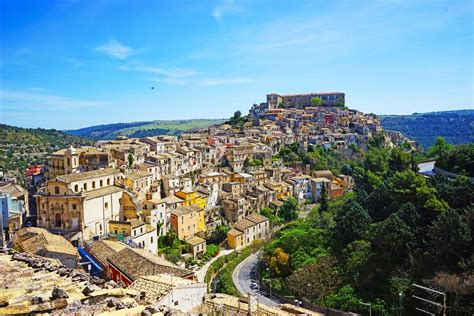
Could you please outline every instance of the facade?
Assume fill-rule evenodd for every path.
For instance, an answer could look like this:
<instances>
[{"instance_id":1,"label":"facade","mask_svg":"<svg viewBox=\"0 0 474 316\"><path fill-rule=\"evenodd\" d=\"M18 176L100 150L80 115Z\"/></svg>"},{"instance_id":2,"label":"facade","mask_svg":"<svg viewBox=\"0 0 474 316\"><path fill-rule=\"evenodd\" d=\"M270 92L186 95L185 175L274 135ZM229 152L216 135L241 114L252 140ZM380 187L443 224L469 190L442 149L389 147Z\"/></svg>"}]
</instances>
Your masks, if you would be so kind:
<instances>
[{"instance_id":1,"label":"facade","mask_svg":"<svg viewBox=\"0 0 474 316\"><path fill-rule=\"evenodd\" d=\"M339 106L343 107L345 104L345 94L340 92L326 92L322 93L293 94L284 95L280 95L275 93L267 94L267 104L270 109L275 109L279 107L303 109L303 108L312 106L311 101L312 98L320 98L323 106Z\"/></svg>"},{"instance_id":2,"label":"facade","mask_svg":"<svg viewBox=\"0 0 474 316\"><path fill-rule=\"evenodd\" d=\"M182 206L175 209L171 211L171 227L176 231L177 235L180 240L186 240L191 237L192 237L197 233L206 231L205 218L205 213L203 209L195 205L191 205L189 206Z\"/></svg>"},{"instance_id":3,"label":"facade","mask_svg":"<svg viewBox=\"0 0 474 316\"><path fill-rule=\"evenodd\" d=\"M194 236L186 240L188 247L189 252L192 254L194 259L196 259L204 254L206 250L206 240L197 236Z\"/></svg>"},{"instance_id":4,"label":"facade","mask_svg":"<svg viewBox=\"0 0 474 316\"><path fill-rule=\"evenodd\" d=\"M250 245L253 241L257 240L261 240L265 238L270 232L270 227L268 218L257 213L254 213L241 220L240 220L234 224L232 229L227 233L227 239L230 247L234 249L239 249L246 246Z\"/></svg>"},{"instance_id":5,"label":"facade","mask_svg":"<svg viewBox=\"0 0 474 316\"><path fill-rule=\"evenodd\" d=\"M121 211L121 200L125 190L113 185L115 177L119 175L120 171L113 169L102 169L104 170L91 171L69 174L57 177L53 180L48 181L46 187L41 190L36 196L38 218L37 219L38 226L63 234L74 232L81 232L80 238L87 239L108 233L108 222L111 220L119 220Z\"/></svg>"}]
</instances>

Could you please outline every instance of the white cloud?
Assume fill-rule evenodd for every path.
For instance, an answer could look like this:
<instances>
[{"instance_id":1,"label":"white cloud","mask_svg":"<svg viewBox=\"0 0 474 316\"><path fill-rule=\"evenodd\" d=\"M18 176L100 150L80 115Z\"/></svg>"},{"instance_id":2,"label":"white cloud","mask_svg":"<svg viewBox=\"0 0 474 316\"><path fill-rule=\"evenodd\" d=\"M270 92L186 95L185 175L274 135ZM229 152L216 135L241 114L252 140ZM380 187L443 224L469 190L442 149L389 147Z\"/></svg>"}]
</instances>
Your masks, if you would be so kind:
<instances>
[{"instance_id":1,"label":"white cloud","mask_svg":"<svg viewBox=\"0 0 474 316\"><path fill-rule=\"evenodd\" d=\"M211 14L216 20L221 21L224 15L231 14L239 13L241 11L240 7L236 5L234 0L223 0L212 10Z\"/></svg>"},{"instance_id":2,"label":"white cloud","mask_svg":"<svg viewBox=\"0 0 474 316\"><path fill-rule=\"evenodd\" d=\"M0 99L2 104L2 108L13 110L29 108L36 109L40 108L48 110L57 109L83 108L90 107L96 107L104 105L108 103L96 101L77 100L55 95L38 93L27 91L22 91L0 90Z\"/></svg>"},{"instance_id":3,"label":"white cloud","mask_svg":"<svg viewBox=\"0 0 474 316\"><path fill-rule=\"evenodd\" d=\"M242 77L235 77L231 78L213 79L205 79L198 82L197 83L198 85L207 86L227 85L251 83L255 81L254 79Z\"/></svg>"},{"instance_id":4,"label":"white cloud","mask_svg":"<svg viewBox=\"0 0 474 316\"><path fill-rule=\"evenodd\" d=\"M131 71L144 72L158 74L163 75L167 77L178 78L182 78L194 76L198 74L198 72L192 69L180 68L173 68L167 69L159 67L148 66L144 65L136 65L134 66L121 66L120 69L122 70Z\"/></svg>"},{"instance_id":5,"label":"white cloud","mask_svg":"<svg viewBox=\"0 0 474 316\"><path fill-rule=\"evenodd\" d=\"M102 53L121 60L127 59L130 56L135 54L136 52L131 48L122 44L119 42L115 40L110 40L109 42L105 43L100 46L97 47L96 50Z\"/></svg>"}]
</instances>

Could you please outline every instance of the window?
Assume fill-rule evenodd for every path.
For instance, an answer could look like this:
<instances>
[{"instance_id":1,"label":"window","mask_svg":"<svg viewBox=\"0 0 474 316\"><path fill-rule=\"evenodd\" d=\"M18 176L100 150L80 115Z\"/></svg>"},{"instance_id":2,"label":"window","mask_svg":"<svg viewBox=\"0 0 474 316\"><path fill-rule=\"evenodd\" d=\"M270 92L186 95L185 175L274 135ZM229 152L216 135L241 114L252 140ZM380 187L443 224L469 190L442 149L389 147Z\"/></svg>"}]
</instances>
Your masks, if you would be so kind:
<instances>
[{"instance_id":1,"label":"window","mask_svg":"<svg viewBox=\"0 0 474 316\"><path fill-rule=\"evenodd\" d=\"M118 230L113 231L116 233L114 234L118 234Z\"/></svg>"},{"instance_id":2,"label":"window","mask_svg":"<svg viewBox=\"0 0 474 316\"><path fill-rule=\"evenodd\" d=\"M174 304L176 306L179 304L178 301L175 301Z\"/></svg>"},{"instance_id":3,"label":"window","mask_svg":"<svg viewBox=\"0 0 474 316\"><path fill-rule=\"evenodd\" d=\"M58 186L55 186L55 194L60 194L60 190Z\"/></svg>"},{"instance_id":4,"label":"window","mask_svg":"<svg viewBox=\"0 0 474 316\"><path fill-rule=\"evenodd\" d=\"M108 202L105 202L104 206L107 210L108 206Z\"/></svg>"},{"instance_id":5,"label":"window","mask_svg":"<svg viewBox=\"0 0 474 316\"><path fill-rule=\"evenodd\" d=\"M141 226L140 230L140 233L143 233L143 228Z\"/></svg>"},{"instance_id":6,"label":"window","mask_svg":"<svg viewBox=\"0 0 474 316\"><path fill-rule=\"evenodd\" d=\"M92 183L92 188L95 189L96 188L96 184L94 180Z\"/></svg>"},{"instance_id":7,"label":"window","mask_svg":"<svg viewBox=\"0 0 474 316\"><path fill-rule=\"evenodd\" d=\"M101 188L102 186L103 188L103 180L100 180L99 184Z\"/></svg>"},{"instance_id":8,"label":"window","mask_svg":"<svg viewBox=\"0 0 474 316\"><path fill-rule=\"evenodd\" d=\"M83 188L85 192L87 189L87 183L84 183Z\"/></svg>"},{"instance_id":9,"label":"window","mask_svg":"<svg viewBox=\"0 0 474 316\"><path fill-rule=\"evenodd\" d=\"M107 181L107 185L110 185L110 178L108 178Z\"/></svg>"},{"instance_id":10,"label":"window","mask_svg":"<svg viewBox=\"0 0 474 316\"><path fill-rule=\"evenodd\" d=\"M153 243L153 237L151 237L151 241L149 242Z\"/></svg>"},{"instance_id":11,"label":"window","mask_svg":"<svg viewBox=\"0 0 474 316\"><path fill-rule=\"evenodd\" d=\"M102 224L99 225L99 230L102 231Z\"/></svg>"},{"instance_id":12,"label":"window","mask_svg":"<svg viewBox=\"0 0 474 316\"><path fill-rule=\"evenodd\" d=\"M74 188L75 193L76 192L79 192L79 186L76 184Z\"/></svg>"},{"instance_id":13,"label":"window","mask_svg":"<svg viewBox=\"0 0 474 316\"><path fill-rule=\"evenodd\" d=\"M75 210L76 210L77 207L76 204L72 204L72 209Z\"/></svg>"}]
</instances>

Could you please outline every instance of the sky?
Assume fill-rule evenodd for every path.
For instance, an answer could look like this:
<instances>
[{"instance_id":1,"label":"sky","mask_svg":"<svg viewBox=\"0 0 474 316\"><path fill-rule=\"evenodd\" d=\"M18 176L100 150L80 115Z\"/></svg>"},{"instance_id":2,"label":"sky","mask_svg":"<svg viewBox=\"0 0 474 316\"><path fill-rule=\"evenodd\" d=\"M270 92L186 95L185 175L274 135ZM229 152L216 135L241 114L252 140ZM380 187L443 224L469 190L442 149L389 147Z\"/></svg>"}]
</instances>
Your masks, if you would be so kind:
<instances>
[{"instance_id":1,"label":"sky","mask_svg":"<svg viewBox=\"0 0 474 316\"><path fill-rule=\"evenodd\" d=\"M347 106L366 112L381 114L397 114L474 108L473 1L402 0L312 1L296 0L171 0L167 1L77 0L0 0L0 122L15 126L72 129L108 123L191 118L228 118L237 110L247 113L252 104L264 102L267 93L345 92Z\"/></svg>"}]
</instances>

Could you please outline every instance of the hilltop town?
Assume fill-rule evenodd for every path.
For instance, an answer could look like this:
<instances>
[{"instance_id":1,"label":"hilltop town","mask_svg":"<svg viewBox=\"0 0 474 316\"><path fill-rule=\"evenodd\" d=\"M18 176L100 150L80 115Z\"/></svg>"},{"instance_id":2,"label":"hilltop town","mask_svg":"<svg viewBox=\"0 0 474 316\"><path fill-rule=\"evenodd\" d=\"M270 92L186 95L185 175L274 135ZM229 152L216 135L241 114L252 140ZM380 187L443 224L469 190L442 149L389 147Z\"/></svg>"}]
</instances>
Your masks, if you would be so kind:
<instances>
[{"instance_id":1,"label":"hilltop town","mask_svg":"<svg viewBox=\"0 0 474 316\"><path fill-rule=\"evenodd\" d=\"M304 216L311 205L342 196L354 188L352 176L324 161L331 158L340 165L363 153L371 142L378 142L385 147L402 147L409 153L418 145L400 133L384 131L377 116L345 107L345 93L311 93L293 95L268 94L265 102L253 105L246 116L237 111L228 122L175 136L161 135L139 138L118 137L112 140L98 141L92 146L63 148L51 154L43 164L30 165L25 172L25 188L17 184L14 179L4 179L0 186L4 235L1 242L10 249L0 255L3 268L0 283L4 287L12 273L18 273L23 281L15 283L20 288L31 279L40 282L39 274L51 279L50 286L19 298L18 289L12 289L0 294L0 313L75 310L88 304L90 310L96 312L127 310L133 314L163 312L173 309L175 313L208 312L218 307L230 312L244 311L252 313L252 297L245 300L222 294L206 294L212 291L207 272L212 262L232 252L243 252L264 242L287 221ZM317 313L289 304L272 307L256 303L267 315ZM71 279L57 288L52 286L55 273ZM299 212L291 213L291 205L299 205ZM56 291L51 299L44 295L48 291ZM311 153L301 159L300 153Z\"/></svg>"}]
</instances>

